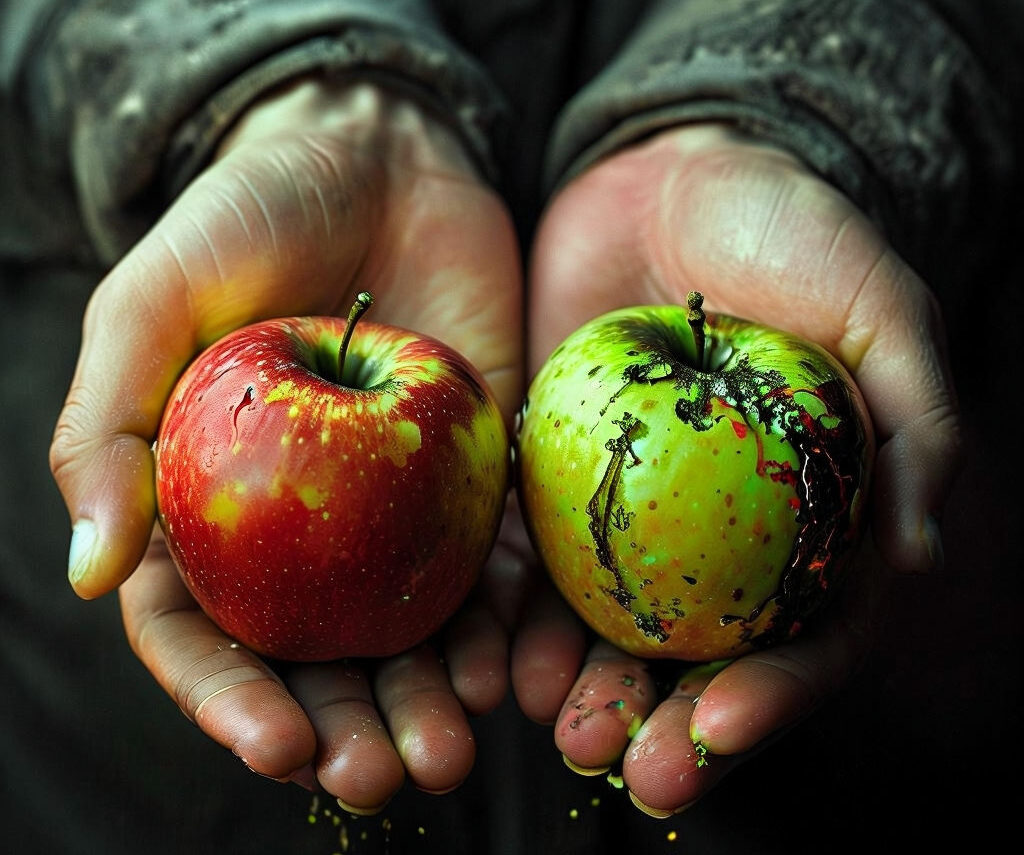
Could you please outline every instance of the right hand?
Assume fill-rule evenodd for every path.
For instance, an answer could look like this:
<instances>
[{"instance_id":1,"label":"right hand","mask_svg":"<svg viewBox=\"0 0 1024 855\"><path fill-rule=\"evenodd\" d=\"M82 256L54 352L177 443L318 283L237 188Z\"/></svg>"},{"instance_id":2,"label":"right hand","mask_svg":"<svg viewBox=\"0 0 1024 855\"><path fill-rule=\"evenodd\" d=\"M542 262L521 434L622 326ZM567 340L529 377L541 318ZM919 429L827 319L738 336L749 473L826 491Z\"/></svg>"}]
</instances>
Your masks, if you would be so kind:
<instances>
[{"instance_id":1,"label":"right hand","mask_svg":"<svg viewBox=\"0 0 1024 855\"><path fill-rule=\"evenodd\" d=\"M304 80L252 107L221 148L219 155L97 287L88 305L78 365L54 435L50 463L75 527L68 569L73 588L87 599L119 588L124 622L132 649L190 719L261 775L313 785L314 780L355 811L376 811L396 792L406 774L424 791L445 791L462 782L475 757L467 715L496 707L506 691L505 629L472 604L456 620L444 661L430 644L365 669L349 663L308 664L278 674L253 653L233 643L202 613L181 582L155 523L154 463L151 448L166 401L181 370L201 349L240 325L274 316L347 313L358 290L375 293L374 320L418 330L444 340L469 359L489 382L509 426L522 393L521 276L517 239L503 203L478 175L456 134L419 106L369 84L339 85Z\"/></svg>"}]
</instances>

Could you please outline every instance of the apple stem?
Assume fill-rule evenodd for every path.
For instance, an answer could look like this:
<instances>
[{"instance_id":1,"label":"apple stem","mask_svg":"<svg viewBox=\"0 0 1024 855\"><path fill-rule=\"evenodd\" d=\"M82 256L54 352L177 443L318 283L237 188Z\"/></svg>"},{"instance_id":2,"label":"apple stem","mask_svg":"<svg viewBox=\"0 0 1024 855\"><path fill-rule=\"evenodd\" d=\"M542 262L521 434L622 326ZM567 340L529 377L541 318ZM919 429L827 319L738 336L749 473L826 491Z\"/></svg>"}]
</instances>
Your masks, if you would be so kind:
<instances>
[{"instance_id":1,"label":"apple stem","mask_svg":"<svg viewBox=\"0 0 1024 855\"><path fill-rule=\"evenodd\" d=\"M363 291L357 294L355 301L349 313L342 339L339 347L337 361L337 379L339 383L343 381L344 365L348 348L354 328L359 319L363 316L373 303L373 295L369 292Z\"/></svg>"},{"instance_id":2,"label":"apple stem","mask_svg":"<svg viewBox=\"0 0 1024 855\"><path fill-rule=\"evenodd\" d=\"M703 299L702 293L697 291L690 291L687 296L688 315L687 319L692 331L696 350L696 357L697 367L704 370L706 339L704 327L706 316L702 309Z\"/></svg>"}]
</instances>

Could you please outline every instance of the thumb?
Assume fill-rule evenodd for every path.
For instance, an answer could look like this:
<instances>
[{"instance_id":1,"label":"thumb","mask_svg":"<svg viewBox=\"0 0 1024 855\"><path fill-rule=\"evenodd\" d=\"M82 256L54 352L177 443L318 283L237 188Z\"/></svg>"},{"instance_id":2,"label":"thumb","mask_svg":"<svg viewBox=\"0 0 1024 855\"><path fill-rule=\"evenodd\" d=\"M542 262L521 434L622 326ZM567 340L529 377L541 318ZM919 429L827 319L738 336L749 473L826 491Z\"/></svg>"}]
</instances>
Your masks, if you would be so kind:
<instances>
[{"instance_id":1,"label":"thumb","mask_svg":"<svg viewBox=\"0 0 1024 855\"><path fill-rule=\"evenodd\" d=\"M50 466L73 521L68 576L77 594L90 599L112 590L130 575L144 555L156 514L152 446L166 401L181 370L197 352L229 331L260 318L331 311L351 281L366 247L372 216L360 199L353 199L349 180L312 146L281 144L263 157L226 157L191 185L164 217L97 287L86 310L79 361L50 446Z\"/></svg>"}]
</instances>

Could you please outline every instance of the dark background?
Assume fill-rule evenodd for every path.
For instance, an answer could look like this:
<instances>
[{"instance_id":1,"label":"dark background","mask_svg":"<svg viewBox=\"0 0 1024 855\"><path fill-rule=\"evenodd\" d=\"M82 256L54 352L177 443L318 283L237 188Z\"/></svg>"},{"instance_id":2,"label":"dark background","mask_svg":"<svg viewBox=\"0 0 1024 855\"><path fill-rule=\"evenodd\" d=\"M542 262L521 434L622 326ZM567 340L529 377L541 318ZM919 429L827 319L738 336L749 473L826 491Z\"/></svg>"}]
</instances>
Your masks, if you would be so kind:
<instances>
[{"instance_id":1,"label":"dark background","mask_svg":"<svg viewBox=\"0 0 1024 855\"><path fill-rule=\"evenodd\" d=\"M582 779L564 767L548 729L523 722L511 705L476 722L481 757L469 782L453 794L437 797L404 790L379 817L342 821L319 810L317 822L309 824L310 794L258 778L191 726L132 656L124 639L114 595L89 604L75 598L65 580L68 520L46 465L49 439L77 354L80 315L91 283L83 273L54 269L0 269L0 566L3 582L0 618L0 833L16 855L88 853L340 853L344 830L349 852L541 853L616 852L800 853L821 851L823 835L844 851L962 844L970 851L986 851L1015 836L1019 804L1021 665L1019 541L1021 526L1020 334L1023 230L1008 222L1001 254L963 259L976 272L944 301L968 439L966 465L945 516L947 567L944 576L896 579L876 651L858 677L807 721L738 770L702 802L681 816L659 822L641 815L605 778Z\"/></svg>"}]
</instances>

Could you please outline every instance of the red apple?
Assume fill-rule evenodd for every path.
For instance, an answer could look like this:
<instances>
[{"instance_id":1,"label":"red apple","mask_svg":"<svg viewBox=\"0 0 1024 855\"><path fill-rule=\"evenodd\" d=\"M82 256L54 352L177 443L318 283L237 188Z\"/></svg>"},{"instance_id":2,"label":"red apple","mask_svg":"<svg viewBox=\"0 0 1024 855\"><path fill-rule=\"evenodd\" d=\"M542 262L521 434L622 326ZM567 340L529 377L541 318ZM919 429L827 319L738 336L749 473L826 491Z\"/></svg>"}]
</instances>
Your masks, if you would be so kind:
<instances>
[{"instance_id":1,"label":"red apple","mask_svg":"<svg viewBox=\"0 0 1024 855\"><path fill-rule=\"evenodd\" d=\"M297 317L262 321L229 334L198 356L181 377L166 408L155 447L158 514L170 552L187 586L204 611L230 636L265 656L297 662L391 655L409 649L436 632L466 598L497 536L509 482L508 439L501 414L482 378L464 357L434 338L392 326L356 321L372 300L364 292L346 321L332 317Z\"/></svg>"}]
</instances>

